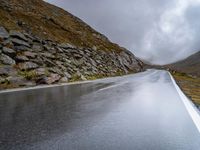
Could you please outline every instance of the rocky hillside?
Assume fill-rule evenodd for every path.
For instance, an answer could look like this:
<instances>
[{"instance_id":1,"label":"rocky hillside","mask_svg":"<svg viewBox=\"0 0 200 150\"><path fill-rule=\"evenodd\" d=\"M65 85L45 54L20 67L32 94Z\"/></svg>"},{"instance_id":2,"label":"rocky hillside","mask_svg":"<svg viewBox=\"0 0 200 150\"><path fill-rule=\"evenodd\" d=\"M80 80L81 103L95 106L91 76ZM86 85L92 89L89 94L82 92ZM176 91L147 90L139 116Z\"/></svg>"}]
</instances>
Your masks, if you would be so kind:
<instances>
[{"instance_id":1,"label":"rocky hillside","mask_svg":"<svg viewBox=\"0 0 200 150\"><path fill-rule=\"evenodd\" d=\"M12 88L26 86L33 86L41 84L51 84L61 82L66 82L93 79L104 77L120 75L142 71L142 62L135 57L132 53L116 44L112 43L103 35L97 32L82 21L62 9L47 3L41 0L0 0L0 89Z\"/></svg>"},{"instance_id":2,"label":"rocky hillside","mask_svg":"<svg viewBox=\"0 0 200 150\"><path fill-rule=\"evenodd\" d=\"M198 77L200 77L200 51L196 53L181 61L177 62L173 64L167 65L167 67L178 72L184 73L190 75Z\"/></svg>"}]
</instances>

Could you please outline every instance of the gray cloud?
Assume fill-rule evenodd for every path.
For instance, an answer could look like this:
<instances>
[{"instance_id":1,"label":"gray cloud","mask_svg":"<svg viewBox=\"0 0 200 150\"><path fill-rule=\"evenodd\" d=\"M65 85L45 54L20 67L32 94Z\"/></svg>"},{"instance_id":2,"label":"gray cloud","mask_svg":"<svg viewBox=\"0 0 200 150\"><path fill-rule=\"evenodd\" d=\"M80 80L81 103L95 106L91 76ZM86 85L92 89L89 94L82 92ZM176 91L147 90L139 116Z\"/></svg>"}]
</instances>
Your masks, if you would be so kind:
<instances>
[{"instance_id":1,"label":"gray cloud","mask_svg":"<svg viewBox=\"0 0 200 150\"><path fill-rule=\"evenodd\" d=\"M135 55L152 63L161 64L170 63L182 59L200 50L200 19L200 0L129 0L81 0L45 0L63 8L82 19L94 28L108 37L112 41L121 45L132 51Z\"/></svg>"}]
</instances>

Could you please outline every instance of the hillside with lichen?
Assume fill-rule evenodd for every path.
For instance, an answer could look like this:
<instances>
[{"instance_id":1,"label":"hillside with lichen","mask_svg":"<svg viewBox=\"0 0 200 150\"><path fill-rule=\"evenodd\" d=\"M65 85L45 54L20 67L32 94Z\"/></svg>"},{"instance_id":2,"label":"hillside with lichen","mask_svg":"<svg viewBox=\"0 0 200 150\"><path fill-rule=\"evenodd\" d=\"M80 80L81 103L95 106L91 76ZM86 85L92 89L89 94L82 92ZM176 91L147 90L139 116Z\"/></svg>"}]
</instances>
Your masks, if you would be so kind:
<instances>
[{"instance_id":1,"label":"hillside with lichen","mask_svg":"<svg viewBox=\"0 0 200 150\"><path fill-rule=\"evenodd\" d=\"M95 47L102 50L114 50L119 52L123 49L116 44L112 43L103 35L97 32L81 20L64 10L60 8L47 3L42 0L0 0L0 24L8 30L16 30L30 32L35 35L39 37L47 40L51 40L60 43L69 43L81 47L88 47L92 48Z\"/></svg>"},{"instance_id":2,"label":"hillside with lichen","mask_svg":"<svg viewBox=\"0 0 200 150\"><path fill-rule=\"evenodd\" d=\"M122 75L142 71L142 67L143 63L139 60L129 51L111 42L103 35L93 29L81 20L64 10L40 0L0 0L0 89L1 89L36 86L37 85L46 84L63 83L84 80L96 79L98 78Z\"/></svg>"}]
</instances>

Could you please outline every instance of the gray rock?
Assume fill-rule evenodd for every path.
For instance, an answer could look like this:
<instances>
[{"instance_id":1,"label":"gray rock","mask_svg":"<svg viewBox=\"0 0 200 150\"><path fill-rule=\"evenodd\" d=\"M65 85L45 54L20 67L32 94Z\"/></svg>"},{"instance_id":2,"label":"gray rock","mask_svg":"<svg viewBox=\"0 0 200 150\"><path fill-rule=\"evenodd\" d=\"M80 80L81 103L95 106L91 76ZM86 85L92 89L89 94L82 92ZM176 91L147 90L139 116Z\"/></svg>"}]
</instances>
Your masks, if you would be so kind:
<instances>
[{"instance_id":1,"label":"gray rock","mask_svg":"<svg viewBox=\"0 0 200 150\"><path fill-rule=\"evenodd\" d=\"M83 74L81 73L79 72L81 71L77 71L75 75L76 76L77 76L81 79L79 80L86 81L87 80Z\"/></svg>"},{"instance_id":2,"label":"gray rock","mask_svg":"<svg viewBox=\"0 0 200 150\"><path fill-rule=\"evenodd\" d=\"M46 65L44 66L51 67L57 66L56 63L55 63L51 60L47 58L43 57L39 57L44 61L42 62Z\"/></svg>"},{"instance_id":3,"label":"gray rock","mask_svg":"<svg viewBox=\"0 0 200 150\"><path fill-rule=\"evenodd\" d=\"M18 65L20 70L28 70L35 69L39 67L38 65L32 62L26 62L24 63L19 63Z\"/></svg>"},{"instance_id":4,"label":"gray rock","mask_svg":"<svg viewBox=\"0 0 200 150\"><path fill-rule=\"evenodd\" d=\"M47 72L45 68L37 68L39 69L35 69L35 72L37 76L41 76L46 74L46 72Z\"/></svg>"},{"instance_id":5,"label":"gray rock","mask_svg":"<svg viewBox=\"0 0 200 150\"><path fill-rule=\"evenodd\" d=\"M16 64L15 60L14 60L8 56L4 54L1 54L0 56L0 60L3 64L8 65L15 65Z\"/></svg>"},{"instance_id":6,"label":"gray rock","mask_svg":"<svg viewBox=\"0 0 200 150\"><path fill-rule=\"evenodd\" d=\"M58 47L56 47L58 51L59 52L63 53L64 51L62 48Z\"/></svg>"},{"instance_id":7,"label":"gray rock","mask_svg":"<svg viewBox=\"0 0 200 150\"><path fill-rule=\"evenodd\" d=\"M96 62L92 59L90 57L90 61L92 65L92 66L96 67L97 66Z\"/></svg>"},{"instance_id":8,"label":"gray rock","mask_svg":"<svg viewBox=\"0 0 200 150\"><path fill-rule=\"evenodd\" d=\"M4 78L0 76L0 84L5 84L3 83L7 82L6 78ZM1 86L0 89L1 91Z\"/></svg>"},{"instance_id":9,"label":"gray rock","mask_svg":"<svg viewBox=\"0 0 200 150\"><path fill-rule=\"evenodd\" d=\"M35 51L39 52L44 50L44 49L41 45L37 44L33 44L32 49Z\"/></svg>"},{"instance_id":10,"label":"gray rock","mask_svg":"<svg viewBox=\"0 0 200 150\"><path fill-rule=\"evenodd\" d=\"M63 58L64 62L66 62L68 64L72 63L72 61L66 58Z\"/></svg>"},{"instance_id":11,"label":"gray rock","mask_svg":"<svg viewBox=\"0 0 200 150\"><path fill-rule=\"evenodd\" d=\"M69 79L73 78L72 77L68 72L64 72L64 76L68 78Z\"/></svg>"},{"instance_id":12,"label":"gray rock","mask_svg":"<svg viewBox=\"0 0 200 150\"><path fill-rule=\"evenodd\" d=\"M76 66L80 68L84 63L84 60L82 59L76 60L78 59L74 59L70 61L72 61L72 65L73 64Z\"/></svg>"},{"instance_id":13,"label":"gray rock","mask_svg":"<svg viewBox=\"0 0 200 150\"><path fill-rule=\"evenodd\" d=\"M47 58L54 59L55 59L55 56L50 53L46 52L45 53L41 53L41 55Z\"/></svg>"},{"instance_id":14,"label":"gray rock","mask_svg":"<svg viewBox=\"0 0 200 150\"><path fill-rule=\"evenodd\" d=\"M10 48L5 47L4 46L2 51L4 51L2 52L12 57L14 57L16 55L16 51Z\"/></svg>"},{"instance_id":15,"label":"gray rock","mask_svg":"<svg viewBox=\"0 0 200 150\"><path fill-rule=\"evenodd\" d=\"M68 43L63 43L59 45L57 45L61 48L68 49L72 49L76 48L76 47Z\"/></svg>"},{"instance_id":16,"label":"gray rock","mask_svg":"<svg viewBox=\"0 0 200 150\"><path fill-rule=\"evenodd\" d=\"M78 59L84 57L82 55L78 54L75 54L73 55L75 59L76 57Z\"/></svg>"},{"instance_id":17,"label":"gray rock","mask_svg":"<svg viewBox=\"0 0 200 150\"><path fill-rule=\"evenodd\" d=\"M51 67L53 68L49 68L49 72L50 72L62 75L64 74L63 71L62 71L56 67Z\"/></svg>"},{"instance_id":18,"label":"gray rock","mask_svg":"<svg viewBox=\"0 0 200 150\"><path fill-rule=\"evenodd\" d=\"M56 82L60 80L61 76L57 74L50 74L50 76L49 77L45 77L40 80L39 83L42 84L51 84Z\"/></svg>"},{"instance_id":19,"label":"gray rock","mask_svg":"<svg viewBox=\"0 0 200 150\"><path fill-rule=\"evenodd\" d=\"M64 62L59 61L54 62L59 66L64 64L62 63Z\"/></svg>"},{"instance_id":20,"label":"gray rock","mask_svg":"<svg viewBox=\"0 0 200 150\"><path fill-rule=\"evenodd\" d=\"M12 75L16 75L17 73L16 69L11 66L0 66L0 76L5 76Z\"/></svg>"},{"instance_id":21,"label":"gray rock","mask_svg":"<svg viewBox=\"0 0 200 150\"><path fill-rule=\"evenodd\" d=\"M2 45L6 47L11 47L9 48L13 47L13 44L10 39L7 39L2 41Z\"/></svg>"},{"instance_id":22,"label":"gray rock","mask_svg":"<svg viewBox=\"0 0 200 150\"><path fill-rule=\"evenodd\" d=\"M18 46L15 45L14 48L16 51L31 51L31 49L27 47L22 45Z\"/></svg>"},{"instance_id":23,"label":"gray rock","mask_svg":"<svg viewBox=\"0 0 200 150\"><path fill-rule=\"evenodd\" d=\"M34 40L34 38L31 34L27 33L23 33L25 37L27 37L29 39Z\"/></svg>"},{"instance_id":24,"label":"gray rock","mask_svg":"<svg viewBox=\"0 0 200 150\"><path fill-rule=\"evenodd\" d=\"M16 61L19 62L29 61L29 60L26 56L22 55L17 55L15 58Z\"/></svg>"},{"instance_id":25,"label":"gray rock","mask_svg":"<svg viewBox=\"0 0 200 150\"><path fill-rule=\"evenodd\" d=\"M15 38L23 40L27 42L29 40L20 32L11 30L9 33L10 36Z\"/></svg>"},{"instance_id":26,"label":"gray rock","mask_svg":"<svg viewBox=\"0 0 200 150\"><path fill-rule=\"evenodd\" d=\"M24 77L20 76L13 76L15 77L11 76L5 79L11 84L17 86L15 85L20 86L35 86L36 84L36 83L26 80Z\"/></svg>"},{"instance_id":27,"label":"gray rock","mask_svg":"<svg viewBox=\"0 0 200 150\"><path fill-rule=\"evenodd\" d=\"M67 77L63 77L60 79L60 83L61 82L65 83L69 81Z\"/></svg>"},{"instance_id":28,"label":"gray rock","mask_svg":"<svg viewBox=\"0 0 200 150\"><path fill-rule=\"evenodd\" d=\"M37 53L27 51L26 50L23 54L28 57L31 58L35 58L37 55Z\"/></svg>"},{"instance_id":29,"label":"gray rock","mask_svg":"<svg viewBox=\"0 0 200 150\"><path fill-rule=\"evenodd\" d=\"M5 39L9 37L9 35L5 28L1 26L0 29L0 38Z\"/></svg>"},{"instance_id":30,"label":"gray rock","mask_svg":"<svg viewBox=\"0 0 200 150\"><path fill-rule=\"evenodd\" d=\"M12 41L14 45L21 46L23 46L30 47L29 43L19 39L15 38L11 38L11 42Z\"/></svg>"},{"instance_id":31,"label":"gray rock","mask_svg":"<svg viewBox=\"0 0 200 150\"><path fill-rule=\"evenodd\" d=\"M80 75L82 76L80 77L82 81L86 81L87 80L84 75Z\"/></svg>"},{"instance_id":32,"label":"gray rock","mask_svg":"<svg viewBox=\"0 0 200 150\"><path fill-rule=\"evenodd\" d=\"M89 54L89 52L90 54L92 50L90 49L83 49L83 51Z\"/></svg>"}]
</instances>

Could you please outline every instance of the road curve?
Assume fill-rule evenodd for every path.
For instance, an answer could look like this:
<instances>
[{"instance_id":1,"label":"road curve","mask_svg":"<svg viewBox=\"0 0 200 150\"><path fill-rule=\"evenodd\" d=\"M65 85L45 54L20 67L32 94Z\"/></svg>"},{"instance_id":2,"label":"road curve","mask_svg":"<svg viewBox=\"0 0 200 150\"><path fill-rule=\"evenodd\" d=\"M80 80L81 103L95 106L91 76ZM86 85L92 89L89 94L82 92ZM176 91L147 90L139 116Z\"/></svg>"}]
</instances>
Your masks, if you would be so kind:
<instances>
[{"instance_id":1,"label":"road curve","mask_svg":"<svg viewBox=\"0 0 200 150\"><path fill-rule=\"evenodd\" d=\"M122 77L111 78L84 83L56 87L0 93L0 149L5 150L85 150L162 150L200 150L200 134L196 125L181 97L174 85L170 76L167 71L151 70L145 72Z\"/></svg>"}]
</instances>

